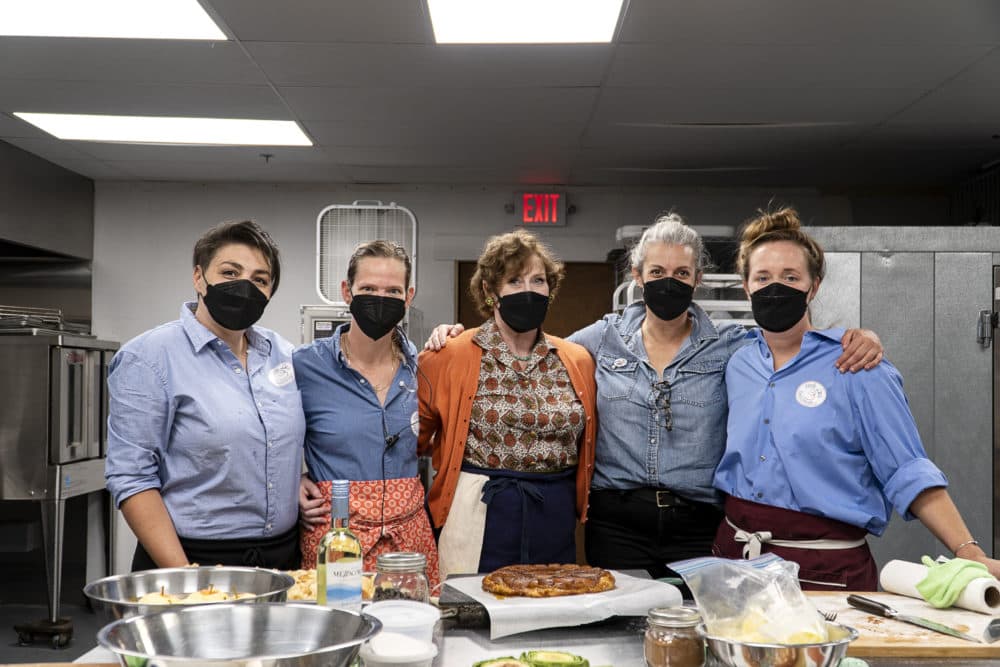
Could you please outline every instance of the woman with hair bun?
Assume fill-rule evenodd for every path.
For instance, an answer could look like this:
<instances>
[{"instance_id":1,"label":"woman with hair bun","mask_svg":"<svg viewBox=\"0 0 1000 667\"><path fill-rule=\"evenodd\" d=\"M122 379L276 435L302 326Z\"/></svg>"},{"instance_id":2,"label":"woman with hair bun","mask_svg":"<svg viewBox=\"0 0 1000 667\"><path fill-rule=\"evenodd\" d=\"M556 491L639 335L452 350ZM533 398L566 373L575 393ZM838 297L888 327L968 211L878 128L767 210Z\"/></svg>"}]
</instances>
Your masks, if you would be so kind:
<instances>
[{"instance_id":1,"label":"woman with hair bun","mask_svg":"<svg viewBox=\"0 0 1000 667\"><path fill-rule=\"evenodd\" d=\"M752 343L735 352L724 374L729 407L726 448L714 477L715 487L726 494L725 518L716 535L713 553L737 559L771 551L800 565L799 575L804 589L877 590L877 569L865 536L883 534L894 509L907 520L918 518L954 555L984 563L993 575L1000 575L1000 561L989 559L972 536L949 495L945 476L926 456L897 371L888 361L863 374L836 373L833 362L841 353L842 329L816 329L807 310L825 275L823 249L803 230L795 209L785 208L750 219L743 231L737 264L759 328L748 335Z\"/></svg>"}]
</instances>

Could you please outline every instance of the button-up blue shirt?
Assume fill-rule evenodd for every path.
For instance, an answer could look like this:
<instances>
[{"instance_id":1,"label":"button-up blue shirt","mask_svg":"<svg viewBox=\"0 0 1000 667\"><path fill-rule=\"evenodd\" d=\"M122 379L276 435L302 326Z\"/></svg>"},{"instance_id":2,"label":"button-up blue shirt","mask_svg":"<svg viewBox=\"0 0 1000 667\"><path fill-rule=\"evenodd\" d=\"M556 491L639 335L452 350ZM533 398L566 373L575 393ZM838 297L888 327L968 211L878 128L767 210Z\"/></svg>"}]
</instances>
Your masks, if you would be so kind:
<instances>
[{"instance_id":1,"label":"button-up blue shirt","mask_svg":"<svg viewBox=\"0 0 1000 667\"><path fill-rule=\"evenodd\" d=\"M317 340L296 350L293 355L296 378L301 392L306 421L305 458L309 474L315 481L341 479L363 481L413 477L417 474L417 434L419 425L416 386L416 349L399 328L395 334L405 357L388 390L384 405L380 403L374 389L362 375L348 365L341 351L340 338L351 325L343 323L333 336ZM387 438L394 442L387 446Z\"/></svg>"},{"instance_id":2,"label":"button-up blue shirt","mask_svg":"<svg viewBox=\"0 0 1000 667\"><path fill-rule=\"evenodd\" d=\"M273 537L291 529L296 524L304 426L301 403L291 362L292 345L270 330L254 326L247 330L248 356L246 371L228 346L195 319L192 302L181 307L181 318L146 332L126 343L111 361L108 378L109 406L106 483L117 504L142 491L158 488L179 536L197 539L248 539Z\"/></svg>"},{"instance_id":3,"label":"button-up blue shirt","mask_svg":"<svg viewBox=\"0 0 1000 667\"><path fill-rule=\"evenodd\" d=\"M569 340L586 347L596 361L597 404L599 420L592 488L621 490L642 487L668 488L688 499L717 504L722 499L712 484L714 470L725 447L727 406L724 373L729 358L744 342L744 329L737 325L715 325L696 303L689 310L693 330L664 372L663 378L669 385L669 407L672 429L667 429L666 391L656 389L657 372L650 364L642 339L641 326L646 314L645 305L640 302L629 306L620 314L611 314L570 336Z\"/></svg>"},{"instance_id":4,"label":"button-up blue shirt","mask_svg":"<svg viewBox=\"0 0 1000 667\"><path fill-rule=\"evenodd\" d=\"M730 362L725 376L729 400L728 443L715 477L716 487L729 494L747 500L836 519L881 536L894 509L908 520L914 518L907 509L918 494L929 488L948 486L944 474L927 458L905 396L899 372L886 360L869 372L841 374L833 365L842 352L843 329L806 332L799 353L779 370L774 372L772 354L759 330L746 334L753 343L737 352Z\"/></svg>"}]
</instances>

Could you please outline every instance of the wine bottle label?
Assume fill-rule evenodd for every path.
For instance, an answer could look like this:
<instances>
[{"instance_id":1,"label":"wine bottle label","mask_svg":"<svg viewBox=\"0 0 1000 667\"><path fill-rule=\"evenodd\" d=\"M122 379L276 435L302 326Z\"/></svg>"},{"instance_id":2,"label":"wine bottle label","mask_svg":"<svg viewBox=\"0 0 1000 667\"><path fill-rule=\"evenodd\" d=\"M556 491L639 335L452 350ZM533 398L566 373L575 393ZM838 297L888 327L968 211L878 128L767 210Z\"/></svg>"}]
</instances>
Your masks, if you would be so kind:
<instances>
[{"instance_id":1,"label":"wine bottle label","mask_svg":"<svg viewBox=\"0 0 1000 667\"><path fill-rule=\"evenodd\" d=\"M360 609L362 599L361 592L362 558L346 558L326 565L326 606L354 610Z\"/></svg>"}]
</instances>

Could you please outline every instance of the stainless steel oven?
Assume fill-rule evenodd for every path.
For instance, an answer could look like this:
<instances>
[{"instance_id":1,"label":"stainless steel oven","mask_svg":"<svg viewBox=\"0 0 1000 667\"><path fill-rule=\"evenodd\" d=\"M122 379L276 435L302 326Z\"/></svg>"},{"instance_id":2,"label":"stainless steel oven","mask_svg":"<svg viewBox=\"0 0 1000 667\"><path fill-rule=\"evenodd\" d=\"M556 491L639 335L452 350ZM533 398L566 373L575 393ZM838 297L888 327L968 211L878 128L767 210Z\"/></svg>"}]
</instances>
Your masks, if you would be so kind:
<instances>
[{"instance_id":1,"label":"stainless steel oven","mask_svg":"<svg viewBox=\"0 0 1000 667\"><path fill-rule=\"evenodd\" d=\"M0 330L0 423L0 500L30 500L40 502L48 585L50 621L57 621L61 585L63 529L66 499L104 489L104 456L106 449L107 396L106 387L107 365L119 345L88 336L38 328Z\"/></svg>"}]
</instances>

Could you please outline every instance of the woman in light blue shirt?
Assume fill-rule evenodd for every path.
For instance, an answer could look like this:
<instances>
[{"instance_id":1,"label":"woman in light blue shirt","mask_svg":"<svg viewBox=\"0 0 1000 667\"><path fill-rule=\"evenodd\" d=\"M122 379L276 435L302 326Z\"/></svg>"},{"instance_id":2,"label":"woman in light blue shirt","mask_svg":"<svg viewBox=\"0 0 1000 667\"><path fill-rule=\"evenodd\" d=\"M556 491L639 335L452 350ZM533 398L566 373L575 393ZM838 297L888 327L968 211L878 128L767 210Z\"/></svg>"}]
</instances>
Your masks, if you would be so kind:
<instances>
[{"instance_id":1,"label":"woman in light blue shirt","mask_svg":"<svg viewBox=\"0 0 1000 667\"><path fill-rule=\"evenodd\" d=\"M255 325L280 281L280 261L277 246L255 222L224 223L208 231L194 246L193 279L198 301L182 305L179 319L146 332L125 344L112 360L108 375L109 409L106 478L108 489L139 541L132 569L184 566L188 563L250 565L288 569L298 568L297 497L305 425L291 361L292 345L273 332Z\"/></svg>"},{"instance_id":2,"label":"woman in light blue shirt","mask_svg":"<svg viewBox=\"0 0 1000 667\"><path fill-rule=\"evenodd\" d=\"M783 209L752 220L743 233L738 263L759 329L747 335L750 344L736 352L725 371L729 408L727 445L715 475L715 486L728 495L725 504L726 520L720 525L713 549L716 554L727 557L754 556L766 550L798 563L804 589L876 590L878 573L865 536L882 534L894 509L907 520L917 518L955 555L985 563L994 575L1000 574L1000 561L989 560L969 531L946 490L947 479L926 456L903 390L900 374L887 362L867 373L841 375L831 365L840 352L843 329L817 330L812 325L807 306L818 290L825 269L822 249L802 230L795 210Z\"/></svg>"},{"instance_id":3,"label":"woman in light blue shirt","mask_svg":"<svg viewBox=\"0 0 1000 667\"><path fill-rule=\"evenodd\" d=\"M644 291L644 299L571 335L568 339L585 347L596 362L598 427L594 471L584 538L589 564L618 569L645 569L656 578L671 574L665 563L709 554L716 529L722 518L721 496L712 484L713 473L725 446L727 405L723 373L730 358L744 343L745 328L735 325L716 325L691 298L709 261L701 237L676 214L667 214L646 230L631 253L632 275ZM855 370L875 364L881 359L881 344L854 331L844 341L845 352L836 360L837 368ZM440 346L448 330L438 327L427 346Z\"/></svg>"},{"instance_id":4,"label":"woman in light blue shirt","mask_svg":"<svg viewBox=\"0 0 1000 667\"><path fill-rule=\"evenodd\" d=\"M439 579L437 551L424 502L424 489L417 475L418 399L415 349L399 325L416 292L411 284L411 261L403 247L389 241L375 240L358 245L349 261L346 279L341 286L343 299L349 306L351 318L332 335L295 350L293 360L306 420L305 458L308 472L302 478L299 500L302 523L303 567L314 567L319 543L330 523L330 481L337 479L350 479L350 527L362 543L365 569L374 570L378 554L404 551L421 552L427 556L427 575L433 584Z\"/></svg>"}]
</instances>

